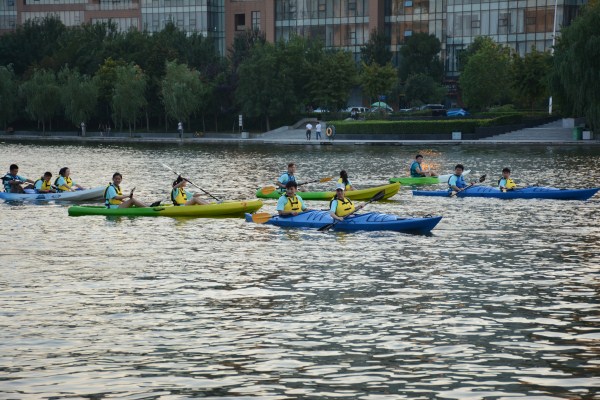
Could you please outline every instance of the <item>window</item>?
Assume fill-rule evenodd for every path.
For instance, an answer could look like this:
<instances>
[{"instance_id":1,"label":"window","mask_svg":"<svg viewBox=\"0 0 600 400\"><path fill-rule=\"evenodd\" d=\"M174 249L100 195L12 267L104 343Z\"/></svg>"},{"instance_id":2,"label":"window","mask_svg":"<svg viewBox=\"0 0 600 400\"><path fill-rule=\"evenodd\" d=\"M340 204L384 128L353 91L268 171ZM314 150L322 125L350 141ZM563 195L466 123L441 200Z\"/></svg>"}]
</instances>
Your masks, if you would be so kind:
<instances>
[{"instance_id":1,"label":"window","mask_svg":"<svg viewBox=\"0 0 600 400\"><path fill-rule=\"evenodd\" d=\"M501 14L499 20L499 26L504 27L508 26L509 14Z\"/></svg>"},{"instance_id":2,"label":"window","mask_svg":"<svg viewBox=\"0 0 600 400\"><path fill-rule=\"evenodd\" d=\"M404 35L405 37L409 37L412 36L413 32L412 30L406 30L405 32L404 30Z\"/></svg>"},{"instance_id":3,"label":"window","mask_svg":"<svg viewBox=\"0 0 600 400\"><path fill-rule=\"evenodd\" d=\"M235 30L238 31L243 31L246 29L245 18L245 14L235 14L234 17L234 22Z\"/></svg>"},{"instance_id":4,"label":"window","mask_svg":"<svg viewBox=\"0 0 600 400\"><path fill-rule=\"evenodd\" d=\"M536 24L536 20L535 16L531 17L528 16L527 19L527 25L534 25Z\"/></svg>"},{"instance_id":5,"label":"window","mask_svg":"<svg viewBox=\"0 0 600 400\"><path fill-rule=\"evenodd\" d=\"M261 12L259 11L252 11L251 14L251 26L253 30L259 30L260 32L261 26Z\"/></svg>"},{"instance_id":6,"label":"window","mask_svg":"<svg viewBox=\"0 0 600 400\"><path fill-rule=\"evenodd\" d=\"M413 1L411 0L406 0L408 1L404 1L404 6L407 7L412 7L413 5Z\"/></svg>"},{"instance_id":7,"label":"window","mask_svg":"<svg viewBox=\"0 0 600 400\"><path fill-rule=\"evenodd\" d=\"M356 11L357 4L356 0L349 0L348 5L348 11Z\"/></svg>"},{"instance_id":8,"label":"window","mask_svg":"<svg viewBox=\"0 0 600 400\"><path fill-rule=\"evenodd\" d=\"M480 28L480 21L478 20L472 20L471 23L471 28Z\"/></svg>"}]
</instances>

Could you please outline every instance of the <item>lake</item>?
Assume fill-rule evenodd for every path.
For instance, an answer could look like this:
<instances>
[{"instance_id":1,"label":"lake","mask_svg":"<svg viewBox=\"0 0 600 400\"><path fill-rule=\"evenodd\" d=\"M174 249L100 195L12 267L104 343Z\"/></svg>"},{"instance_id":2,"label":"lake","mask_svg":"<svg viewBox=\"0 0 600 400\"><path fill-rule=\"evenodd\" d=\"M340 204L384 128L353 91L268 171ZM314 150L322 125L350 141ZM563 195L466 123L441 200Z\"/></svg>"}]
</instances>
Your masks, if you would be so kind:
<instances>
[{"instance_id":1,"label":"lake","mask_svg":"<svg viewBox=\"0 0 600 400\"><path fill-rule=\"evenodd\" d=\"M68 205L0 203L0 384L0 399L74 398L167 399L195 398L334 399L588 399L598 397L600 332L600 196L587 201L517 200L413 197L408 186L389 201L367 205L368 210L407 216L441 215L445 217L429 236L388 232L324 233L248 223L241 219L205 219L68 217ZM386 183L389 177L407 175L409 163L418 152L425 156L425 163L443 173L451 173L456 163L463 163L474 179L487 173L485 184L494 185L507 165L518 184L577 188L600 186L600 147L573 146L401 146L117 145L32 144L0 143L1 169L17 162L21 175L36 180L47 170L56 176L60 167L70 166L72 179L87 187L106 185L115 171L122 172L124 192L134 187L140 200L169 202L170 183L177 177L160 164L167 164L213 195L229 199L251 199L258 187L270 184L284 171L289 160L297 162L299 180L319 179L346 169L358 189ZM274 212L276 200L267 200L260 212ZM325 208L327 203L310 202L310 207ZM332 188L332 182L311 188Z\"/></svg>"}]
</instances>

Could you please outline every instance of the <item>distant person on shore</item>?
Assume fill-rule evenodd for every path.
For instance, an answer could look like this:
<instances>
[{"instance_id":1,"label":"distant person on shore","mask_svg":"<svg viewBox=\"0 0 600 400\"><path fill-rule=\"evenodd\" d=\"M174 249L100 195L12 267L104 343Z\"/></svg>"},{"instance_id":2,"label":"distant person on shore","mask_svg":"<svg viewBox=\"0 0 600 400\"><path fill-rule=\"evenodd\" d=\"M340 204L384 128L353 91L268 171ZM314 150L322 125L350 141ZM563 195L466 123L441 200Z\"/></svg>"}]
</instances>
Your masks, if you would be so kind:
<instances>
[{"instance_id":1,"label":"distant person on shore","mask_svg":"<svg viewBox=\"0 0 600 400\"><path fill-rule=\"evenodd\" d=\"M85 122L82 121L80 125L81 129L81 133L82 137L85 137L86 135L86 126Z\"/></svg>"},{"instance_id":2,"label":"distant person on shore","mask_svg":"<svg viewBox=\"0 0 600 400\"><path fill-rule=\"evenodd\" d=\"M56 192L51 182L52 174L52 173L48 171L46 172L45 172L43 176L34 183L34 188L37 194L38 193L52 193Z\"/></svg>"},{"instance_id":3,"label":"distant person on shore","mask_svg":"<svg viewBox=\"0 0 600 400\"><path fill-rule=\"evenodd\" d=\"M2 182L4 187L4 191L10 193L24 193L24 189L21 185L25 183L29 183L34 184L34 181L24 177L18 175L19 167L15 164L11 164L9 168L9 172L5 174L2 178ZM30 184L26 189L33 188Z\"/></svg>"},{"instance_id":4,"label":"distant person on shore","mask_svg":"<svg viewBox=\"0 0 600 400\"><path fill-rule=\"evenodd\" d=\"M423 159L422 155L418 154L415 158L410 167L410 176L413 177L426 177L428 176L435 177L438 175L431 171L425 171L422 166Z\"/></svg>"},{"instance_id":5,"label":"distant person on shore","mask_svg":"<svg viewBox=\"0 0 600 400\"><path fill-rule=\"evenodd\" d=\"M341 170L340 174L340 178L337 180L338 184L343 184L345 188L345 191L350 191L355 190L355 189L350 181L347 173L345 170Z\"/></svg>"},{"instance_id":6,"label":"distant person on shore","mask_svg":"<svg viewBox=\"0 0 600 400\"><path fill-rule=\"evenodd\" d=\"M310 122L306 124L306 136L307 140L311 140L312 129L313 127L311 123Z\"/></svg>"},{"instance_id":7,"label":"distant person on shore","mask_svg":"<svg viewBox=\"0 0 600 400\"><path fill-rule=\"evenodd\" d=\"M320 121L317 121L317 123L315 127L316 136L316 140L320 140L321 138L322 130L322 126Z\"/></svg>"},{"instance_id":8,"label":"distant person on shore","mask_svg":"<svg viewBox=\"0 0 600 400\"><path fill-rule=\"evenodd\" d=\"M210 204L210 203L201 199L199 193L191 193L184 189L187 184L187 180L180 175L172 184L173 188L171 191L171 199L175 206L205 205Z\"/></svg>"},{"instance_id":9,"label":"distant person on shore","mask_svg":"<svg viewBox=\"0 0 600 400\"><path fill-rule=\"evenodd\" d=\"M510 169L506 167L502 171L502 178L499 179L498 182L499 189L503 192L516 189L517 185L516 184L510 177L511 173Z\"/></svg>"},{"instance_id":10,"label":"distant person on shore","mask_svg":"<svg viewBox=\"0 0 600 400\"><path fill-rule=\"evenodd\" d=\"M78 184L73 181L70 177L70 170L68 167L64 167L59 170L59 175L55 181L54 184L57 188L59 192L71 191L75 191L74 187L80 190L84 190L85 188Z\"/></svg>"},{"instance_id":11,"label":"distant person on shore","mask_svg":"<svg viewBox=\"0 0 600 400\"><path fill-rule=\"evenodd\" d=\"M286 193L279 198L276 209L280 216L294 216L299 214L307 210L307 208L303 200L297 193L297 183L294 181L289 181L286 185Z\"/></svg>"},{"instance_id":12,"label":"distant person on shore","mask_svg":"<svg viewBox=\"0 0 600 400\"><path fill-rule=\"evenodd\" d=\"M183 137L183 125L181 121L179 121L177 127L180 139L184 138Z\"/></svg>"},{"instance_id":13,"label":"distant person on shore","mask_svg":"<svg viewBox=\"0 0 600 400\"><path fill-rule=\"evenodd\" d=\"M113 173L113 182L109 184L105 190L104 195L105 203L106 207L111 209L118 208L128 208L134 205L138 207L148 207L145 203L133 198L135 188L131 190L130 195L123 195L120 185L122 181L122 175L118 172Z\"/></svg>"},{"instance_id":14,"label":"distant person on shore","mask_svg":"<svg viewBox=\"0 0 600 400\"><path fill-rule=\"evenodd\" d=\"M464 166L461 164L457 164L455 167L455 171L453 175L451 175L448 181L448 190L450 191L459 192L463 190L468 186L464 180L462 174L464 170Z\"/></svg>"}]
</instances>

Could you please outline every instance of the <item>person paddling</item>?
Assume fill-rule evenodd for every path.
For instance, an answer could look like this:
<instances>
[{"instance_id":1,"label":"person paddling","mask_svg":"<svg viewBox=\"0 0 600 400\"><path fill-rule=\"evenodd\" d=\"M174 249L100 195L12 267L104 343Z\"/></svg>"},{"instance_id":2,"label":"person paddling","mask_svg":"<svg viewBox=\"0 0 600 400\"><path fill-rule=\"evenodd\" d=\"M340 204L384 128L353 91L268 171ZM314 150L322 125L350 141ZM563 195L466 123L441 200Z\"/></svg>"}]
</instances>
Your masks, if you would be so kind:
<instances>
[{"instance_id":1,"label":"person paddling","mask_svg":"<svg viewBox=\"0 0 600 400\"><path fill-rule=\"evenodd\" d=\"M171 191L171 199L175 206L205 205L209 204L209 202L202 200L199 193L191 193L184 189L187 184L187 180L180 175L176 179L172 184L173 188Z\"/></svg>"},{"instance_id":2,"label":"person paddling","mask_svg":"<svg viewBox=\"0 0 600 400\"><path fill-rule=\"evenodd\" d=\"M276 209L280 216L294 216L299 214L307 210L307 208L302 198L297 194L297 183L294 181L290 181L286 183L286 193L279 198Z\"/></svg>"},{"instance_id":3,"label":"person paddling","mask_svg":"<svg viewBox=\"0 0 600 400\"><path fill-rule=\"evenodd\" d=\"M465 167L461 164L457 164L455 167L455 171L453 175L452 174L448 180L449 191L459 192L463 190L468 186L464 180L462 175Z\"/></svg>"},{"instance_id":4,"label":"person paddling","mask_svg":"<svg viewBox=\"0 0 600 400\"><path fill-rule=\"evenodd\" d=\"M498 182L499 189L504 192L508 191L509 190L514 190L517 186L515 182L510 178L511 173L510 169L506 167L502 171L502 178L499 179Z\"/></svg>"},{"instance_id":5,"label":"person paddling","mask_svg":"<svg viewBox=\"0 0 600 400\"><path fill-rule=\"evenodd\" d=\"M413 177L426 177L428 176L435 177L438 175L431 171L424 171L422 167L423 157L421 154L417 154L414 161L412 163L410 167L410 176Z\"/></svg>"},{"instance_id":6,"label":"person paddling","mask_svg":"<svg viewBox=\"0 0 600 400\"><path fill-rule=\"evenodd\" d=\"M34 188L37 193L53 193L57 191L55 189L51 182L52 174L52 173L48 171L46 172L45 172L43 176L34 183Z\"/></svg>"},{"instance_id":7,"label":"person paddling","mask_svg":"<svg viewBox=\"0 0 600 400\"><path fill-rule=\"evenodd\" d=\"M105 203L106 207L111 209L116 208L128 208L134 205L138 207L149 207L146 204L132 197L135 188L131 190L130 194L127 195L123 195L120 185L122 181L122 175L118 172L113 173L113 182L108 185L105 190L104 195Z\"/></svg>"},{"instance_id":8,"label":"person paddling","mask_svg":"<svg viewBox=\"0 0 600 400\"><path fill-rule=\"evenodd\" d=\"M292 181L296 182L295 171L296 173L296 164L292 162L288 164L287 168L287 172L284 172L275 183L276 183L277 188L282 192L286 190L286 186L288 182ZM304 189L300 189L301 192Z\"/></svg>"},{"instance_id":9,"label":"person paddling","mask_svg":"<svg viewBox=\"0 0 600 400\"><path fill-rule=\"evenodd\" d=\"M54 184L58 189L59 192L70 191L75 191L74 187L80 190L84 190L84 187L74 182L70 177L70 170L68 167L64 167L59 170L59 175L55 181Z\"/></svg>"},{"instance_id":10,"label":"person paddling","mask_svg":"<svg viewBox=\"0 0 600 400\"><path fill-rule=\"evenodd\" d=\"M344 185L345 191L350 191L355 190L355 189L352 184L349 180L348 174L345 170L341 170L340 173L340 177L337 181L339 185L340 183Z\"/></svg>"},{"instance_id":11,"label":"person paddling","mask_svg":"<svg viewBox=\"0 0 600 400\"><path fill-rule=\"evenodd\" d=\"M342 183L338 183L336 186L336 193L335 197L331 200L330 205L330 214L334 220L342 221L344 217L354 212L363 208L364 204L359 205L355 207L352 201L345 197L345 188L346 186Z\"/></svg>"},{"instance_id":12,"label":"person paddling","mask_svg":"<svg viewBox=\"0 0 600 400\"><path fill-rule=\"evenodd\" d=\"M4 187L5 192L10 193L24 193L24 189L21 185L24 183L29 183L33 184L34 181L24 177L18 175L19 167L15 164L11 164L9 168L9 172L5 174L2 178L2 182ZM30 188L30 186L26 188Z\"/></svg>"}]
</instances>

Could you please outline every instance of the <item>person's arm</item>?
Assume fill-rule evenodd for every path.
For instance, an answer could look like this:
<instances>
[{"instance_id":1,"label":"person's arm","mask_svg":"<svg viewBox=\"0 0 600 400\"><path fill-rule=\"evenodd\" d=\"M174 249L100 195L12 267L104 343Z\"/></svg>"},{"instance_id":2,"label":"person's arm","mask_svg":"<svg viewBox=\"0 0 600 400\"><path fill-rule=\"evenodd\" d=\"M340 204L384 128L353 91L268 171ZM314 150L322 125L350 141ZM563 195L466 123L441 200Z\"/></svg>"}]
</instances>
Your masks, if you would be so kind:
<instances>
[{"instance_id":1,"label":"person's arm","mask_svg":"<svg viewBox=\"0 0 600 400\"><path fill-rule=\"evenodd\" d=\"M285 176L285 174L284 174L280 176L276 182L275 180L276 186L280 189L285 189L285 184L287 183L284 178Z\"/></svg>"},{"instance_id":2,"label":"person's arm","mask_svg":"<svg viewBox=\"0 0 600 400\"><path fill-rule=\"evenodd\" d=\"M338 202L334 200L334 201L331 202L330 210L330 214L332 218L339 221L343 221L343 217L340 217L336 215L336 213Z\"/></svg>"},{"instance_id":3,"label":"person's arm","mask_svg":"<svg viewBox=\"0 0 600 400\"><path fill-rule=\"evenodd\" d=\"M290 213L283 210L287 201L287 197L284 195L283 195L278 199L276 210L280 216L287 215Z\"/></svg>"}]
</instances>

